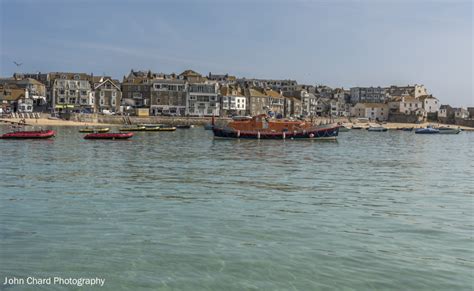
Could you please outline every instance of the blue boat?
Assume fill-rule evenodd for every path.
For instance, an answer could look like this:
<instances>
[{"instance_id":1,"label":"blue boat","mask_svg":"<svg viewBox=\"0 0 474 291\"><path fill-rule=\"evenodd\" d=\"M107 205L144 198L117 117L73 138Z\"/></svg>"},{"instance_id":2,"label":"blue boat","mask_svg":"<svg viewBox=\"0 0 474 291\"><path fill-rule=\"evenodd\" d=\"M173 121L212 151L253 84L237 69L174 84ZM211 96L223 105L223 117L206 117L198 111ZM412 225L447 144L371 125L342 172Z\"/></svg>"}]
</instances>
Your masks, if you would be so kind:
<instances>
[{"instance_id":1,"label":"blue boat","mask_svg":"<svg viewBox=\"0 0 474 291\"><path fill-rule=\"evenodd\" d=\"M415 134L439 134L439 129L437 129L433 128L429 126L425 128L420 128L415 130Z\"/></svg>"}]
</instances>

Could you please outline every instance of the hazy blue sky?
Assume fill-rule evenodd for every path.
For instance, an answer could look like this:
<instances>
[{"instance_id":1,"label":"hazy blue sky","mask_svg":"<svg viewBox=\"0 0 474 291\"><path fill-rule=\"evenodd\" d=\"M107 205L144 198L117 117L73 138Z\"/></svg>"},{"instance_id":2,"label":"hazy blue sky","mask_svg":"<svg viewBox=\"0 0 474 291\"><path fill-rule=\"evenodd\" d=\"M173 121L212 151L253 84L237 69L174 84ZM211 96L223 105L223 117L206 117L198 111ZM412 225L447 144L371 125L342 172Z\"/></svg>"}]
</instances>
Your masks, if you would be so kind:
<instances>
[{"instance_id":1,"label":"hazy blue sky","mask_svg":"<svg viewBox=\"0 0 474 291\"><path fill-rule=\"evenodd\" d=\"M120 79L132 69L149 69L159 72L179 72L190 68L205 74L209 72L234 74L238 76L265 78L290 78L302 83L335 86L377 86L423 84L445 104L474 106L473 87L473 5L471 1L457 2L447 1L212 1L19 1L1 0L1 53L0 76L8 76L17 70L12 61L23 62L20 72L77 71L98 74L108 74Z\"/></svg>"}]
</instances>

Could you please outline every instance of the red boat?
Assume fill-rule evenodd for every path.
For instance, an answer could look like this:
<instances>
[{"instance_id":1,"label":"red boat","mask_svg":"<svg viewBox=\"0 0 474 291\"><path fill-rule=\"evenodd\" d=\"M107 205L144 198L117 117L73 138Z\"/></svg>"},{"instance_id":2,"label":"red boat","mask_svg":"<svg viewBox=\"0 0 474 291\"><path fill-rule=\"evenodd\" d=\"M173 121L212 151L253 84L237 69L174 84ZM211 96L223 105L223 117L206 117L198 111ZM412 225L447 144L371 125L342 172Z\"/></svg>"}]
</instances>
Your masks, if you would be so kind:
<instances>
[{"instance_id":1,"label":"red boat","mask_svg":"<svg viewBox=\"0 0 474 291\"><path fill-rule=\"evenodd\" d=\"M17 131L4 134L0 136L0 138L5 139L45 139L49 138L54 137L55 133L55 131L51 130L41 130L37 131Z\"/></svg>"},{"instance_id":2,"label":"red boat","mask_svg":"<svg viewBox=\"0 0 474 291\"><path fill-rule=\"evenodd\" d=\"M86 139L109 139L113 140L120 139L128 139L132 137L133 137L134 134L132 132L128 132L126 133L92 133L88 134L83 138Z\"/></svg>"}]
</instances>

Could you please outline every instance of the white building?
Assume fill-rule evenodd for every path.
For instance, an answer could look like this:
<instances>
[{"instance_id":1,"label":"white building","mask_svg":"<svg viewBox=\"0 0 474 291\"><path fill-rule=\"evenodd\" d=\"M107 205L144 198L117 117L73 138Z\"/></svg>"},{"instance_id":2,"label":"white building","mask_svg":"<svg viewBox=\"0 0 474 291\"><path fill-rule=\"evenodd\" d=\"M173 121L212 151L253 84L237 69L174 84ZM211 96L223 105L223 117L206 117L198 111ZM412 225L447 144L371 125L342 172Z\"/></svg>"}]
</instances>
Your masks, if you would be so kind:
<instances>
[{"instance_id":1,"label":"white building","mask_svg":"<svg viewBox=\"0 0 474 291\"><path fill-rule=\"evenodd\" d=\"M454 108L454 113L456 118L466 119L469 118L469 111L467 109L463 108Z\"/></svg>"},{"instance_id":2,"label":"white building","mask_svg":"<svg viewBox=\"0 0 474 291\"><path fill-rule=\"evenodd\" d=\"M244 115L246 110L246 96L227 95L226 96L222 96L222 109L226 111L231 114L234 113L240 115Z\"/></svg>"},{"instance_id":3,"label":"white building","mask_svg":"<svg viewBox=\"0 0 474 291\"><path fill-rule=\"evenodd\" d=\"M426 113L434 113L438 112L440 108L440 104L438 99L430 95L424 95L417 98L422 102L423 109L424 109Z\"/></svg>"},{"instance_id":4,"label":"white building","mask_svg":"<svg viewBox=\"0 0 474 291\"><path fill-rule=\"evenodd\" d=\"M220 104L218 96L218 83L204 82L202 83L192 83L188 85L188 90L186 110L187 110L186 114L193 116L218 116L220 112Z\"/></svg>"}]
</instances>

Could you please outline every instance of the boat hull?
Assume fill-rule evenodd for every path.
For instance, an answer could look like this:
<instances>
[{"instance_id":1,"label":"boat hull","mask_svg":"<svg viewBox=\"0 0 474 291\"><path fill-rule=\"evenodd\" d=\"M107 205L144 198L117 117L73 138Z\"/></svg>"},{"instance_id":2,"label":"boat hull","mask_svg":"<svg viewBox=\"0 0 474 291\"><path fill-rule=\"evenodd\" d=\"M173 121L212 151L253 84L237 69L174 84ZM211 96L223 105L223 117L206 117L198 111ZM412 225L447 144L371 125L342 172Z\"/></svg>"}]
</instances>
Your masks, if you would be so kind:
<instances>
[{"instance_id":1,"label":"boat hull","mask_svg":"<svg viewBox=\"0 0 474 291\"><path fill-rule=\"evenodd\" d=\"M213 130L214 136L218 138L226 138L249 139L281 139L279 140L288 139L336 139L338 135L339 131L339 127L323 128L315 128L301 131L289 132L270 132L260 131L262 132L254 131L241 131L233 129L227 128L222 128L214 127Z\"/></svg>"},{"instance_id":2,"label":"boat hull","mask_svg":"<svg viewBox=\"0 0 474 291\"><path fill-rule=\"evenodd\" d=\"M144 127L122 127L124 128L120 128L119 131L128 131L126 132L133 131L145 131L146 128Z\"/></svg>"},{"instance_id":3,"label":"boat hull","mask_svg":"<svg viewBox=\"0 0 474 291\"><path fill-rule=\"evenodd\" d=\"M439 130L430 128L424 128L420 129L417 129L415 130L415 134L439 134L440 132Z\"/></svg>"},{"instance_id":4,"label":"boat hull","mask_svg":"<svg viewBox=\"0 0 474 291\"><path fill-rule=\"evenodd\" d=\"M128 139L132 137L133 137L134 134L132 132L129 132L125 133L96 133L86 134L88 135L84 136L84 139L100 139L115 140L119 140Z\"/></svg>"},{"instance_id":5,"label":"boat hull","mask_svg":"<svg viewBox=\"0 0 474 291\"><path fill-rule=\"evenodd\" d=\"M45 139L49 138L54 137L55 133L55 131L51 130L44 130L40 131L24 131L12 132L4 134L0 136L1 139Z\"/></svg>"},{"instance_id":6,"label":"boat hull","mask_svg":"<svg viewBox=\"0 0 474 291\"><path fill-rule=\"evenodd\" d=\"M413 131L414 128L412 127L410 128L397 128L397 130L402 131Z\"/></svg>"},{"instance_id":7,"label":"boat hull","mask_svg":"<svg viewBox=\"0 0 474 291\"><path fill-rule=\"evenodd\" d=\"M373 132L385 132L389 130L387 128L377 127L370 127L366 130Z\"/></svg>"},{"instance_id":8,"label":"boat hull","mask_svg":"<svg viewBox=\"0 0 474 291\"><path fill-rule=\"evenodd\" d=\"M458 134L462 131L459 129L453 129L449 128L447 129L439 129L439 134Z\"/></svg>"},{"instance_id":9,"label":"boat hull","mask_svg":"<svg viewBox=\"0 0 474 291\"><path fill-rule=\"evenodd\" d=\"M110 128L82 128L84 129L80 129L79 132L84 133L92 133L96 132L101 133L105 133L111 130L110 129Z\"/></svg>"}]
</instances>

